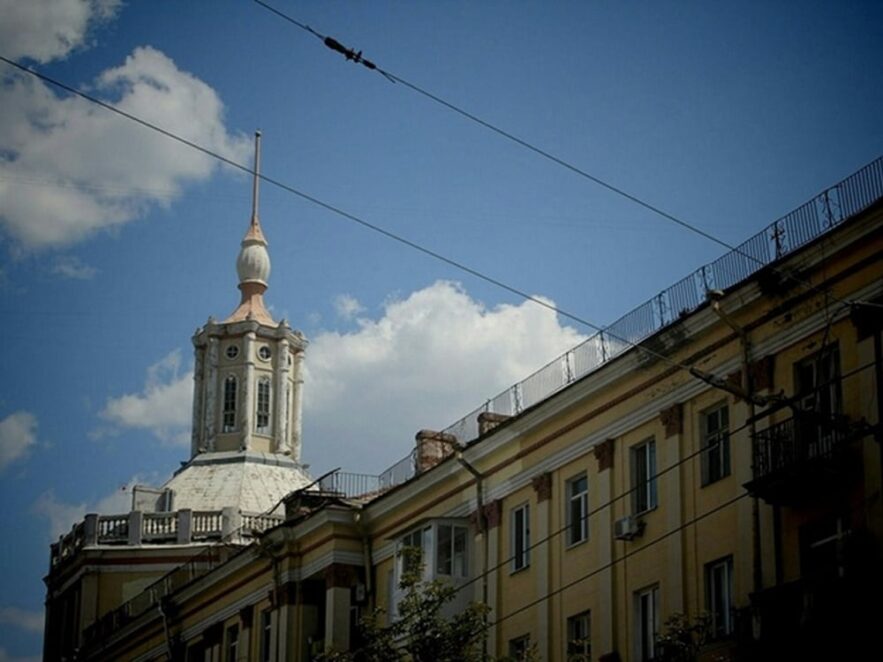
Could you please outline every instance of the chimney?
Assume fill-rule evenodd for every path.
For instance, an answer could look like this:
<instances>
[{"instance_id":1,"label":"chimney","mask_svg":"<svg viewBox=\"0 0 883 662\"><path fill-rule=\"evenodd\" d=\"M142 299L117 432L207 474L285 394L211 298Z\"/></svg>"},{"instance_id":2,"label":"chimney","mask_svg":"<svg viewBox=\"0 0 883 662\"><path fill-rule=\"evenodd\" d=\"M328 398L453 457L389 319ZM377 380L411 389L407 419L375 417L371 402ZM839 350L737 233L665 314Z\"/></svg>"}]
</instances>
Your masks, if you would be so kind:
<instances>
[{"instance_id":1,"label":"chimney","mask_svg":"<svg viewBox=\"0 0 883 662\"><path fill-rule=\"evenodd\" d=\"M439 463L453 453L458 444L456 436L449 434L425 429L420 431L415 435L416 445L416 469L418 474L426 471Z\"/></svg>"},{"instance_id":2,"label":"chimney","mask_svg":"<svg viewBox=\"0 0 883 662\"><path fill-rule=\"evenodd\" d=\"M477 417L479 433L479 436L482 436L495 428L504 421L508 420L512 416L491 412L480 412Z\"/></svg>"}]
</instances>

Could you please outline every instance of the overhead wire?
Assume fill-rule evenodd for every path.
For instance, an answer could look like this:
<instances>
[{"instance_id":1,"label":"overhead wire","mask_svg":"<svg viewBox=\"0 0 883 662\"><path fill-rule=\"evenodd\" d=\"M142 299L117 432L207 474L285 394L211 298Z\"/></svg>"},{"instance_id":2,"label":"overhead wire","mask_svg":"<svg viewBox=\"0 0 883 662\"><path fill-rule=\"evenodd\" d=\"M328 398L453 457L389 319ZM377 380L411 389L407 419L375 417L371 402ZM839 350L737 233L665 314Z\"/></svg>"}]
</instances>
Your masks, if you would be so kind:
<instances>
[{"instance_id":1,"label":"overhead wire","mask_svg":"<svg viewBox=\"0 0 883 662\"><path fill-rule=\"evenodd\" d=\"M549 310L557 314L601 333L629 347L659 360L673 368L684 370L696 378L716 388L732 392L734 388L721 379L692 366L681 363L648 346L622 337L580 316L565 310L543 299L502 281L462 262L456 260L329 203L223 155L213 150L133 114L46 74L34 70L0 54L0 60L10 66L110 111L179 143L196 150L233 168L250 175L352 222L501 289Z\"/></svg>"},{"instance_id":2,"label":"overhead wire","mask_svg":"<svg viewBox=\"0 0 883 662\"><path fill-rule=\"evenodd\" d=\"M346 59L376 71L392 82L400 84L465 118L607 190L655 214L762 266L768 266L768 263L697 226L597 176L592 174L568 161L474 114L430 91L365 59L360 51L345 47L332 37L323 35L315 29L262 0L252 0L257 4L277 16L316 37L328 47L342 54ZM782 272L773 267L774 271L789 280L793 280L822 295L824 293L808 281L795 274ZM863 301L843 301L852 304L860 304L875 307L883 307L883 304Z\"/></svg>"}]
</instances>

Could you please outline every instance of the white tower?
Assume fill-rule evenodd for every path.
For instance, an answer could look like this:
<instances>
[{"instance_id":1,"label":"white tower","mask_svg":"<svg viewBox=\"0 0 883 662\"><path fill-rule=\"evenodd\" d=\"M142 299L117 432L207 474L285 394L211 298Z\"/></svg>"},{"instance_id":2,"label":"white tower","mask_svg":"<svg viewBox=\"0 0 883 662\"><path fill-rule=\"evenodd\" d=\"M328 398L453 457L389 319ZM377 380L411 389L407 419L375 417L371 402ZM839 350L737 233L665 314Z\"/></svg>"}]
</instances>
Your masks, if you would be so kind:
<instances>
[{"instance_id":1,"label":"white tower","mask_svg":"<svg viewBox=\"0 0 883 662\"><path fill-rule=\"evenodd\" d=\"M293 331L284 320L276 323L264 305L263 296L268 286L270 259L258 214L260 135L257 131L255 141L255 160L251 219L236 262L241 300L235 311L220 324L212 318L193 335L195 358L191 460L164 486L174 491L174 508L211 509L225 507L239 507L241 511L261 512L277 503L285 494L311 481L300 463L303 377L303 359L307 341L299 331Z\"/></svg>"}]
</instances>

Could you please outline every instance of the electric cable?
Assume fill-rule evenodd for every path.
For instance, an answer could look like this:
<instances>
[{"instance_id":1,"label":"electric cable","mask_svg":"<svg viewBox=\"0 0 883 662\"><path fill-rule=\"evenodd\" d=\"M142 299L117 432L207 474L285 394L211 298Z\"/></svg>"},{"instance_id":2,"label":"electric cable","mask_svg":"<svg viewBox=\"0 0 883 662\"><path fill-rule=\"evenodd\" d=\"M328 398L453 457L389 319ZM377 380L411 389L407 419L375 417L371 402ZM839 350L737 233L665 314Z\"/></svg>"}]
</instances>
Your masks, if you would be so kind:
<instances>
[{"instance_id":1,"label":"electric cable","mask_svg":"<svg viewBox=\"0 0 883 662\"><path fill-rule=\"evenodd\" d=\"M252 0L257 4L286 21L316 37L328 47L342 54L348 60L376 71L392 82L400 84L475 123L532 152L659 216L762 266L769 266L766 262L690 223L622 189L549 152L513 134L400 76L382 68L362 56L362 52L344 46L334 38L326 36L275 7L261 0ZM784 273L773 267L774 271L787 280L793 280L820 294L824 293L809 282L794 274ZM860 304L883 308L883 304L861 301L848 301L852 304Z\"/></svg>"},{"instance_id":2,"label":"electric cable","mask_svg":"<svg viewBox=\"0 0 883 662\"><path fill-rule=\"evenodd\" d=\"M453 259L333 205L283 182L235 161L217 152L124 110L48 75L40 73L0 54L0 60L13 67L149 129L285 191L352 222L501 289L545 308L555 313L621 342L625 345L657 359L670 366L687 372L696 378L714 387L733 393L733 387L724 381L693 366L687 366L643 344L623 338L584 318L554 305L543 299L486 274L457 260Z\"/></svg>"}]
</instances>

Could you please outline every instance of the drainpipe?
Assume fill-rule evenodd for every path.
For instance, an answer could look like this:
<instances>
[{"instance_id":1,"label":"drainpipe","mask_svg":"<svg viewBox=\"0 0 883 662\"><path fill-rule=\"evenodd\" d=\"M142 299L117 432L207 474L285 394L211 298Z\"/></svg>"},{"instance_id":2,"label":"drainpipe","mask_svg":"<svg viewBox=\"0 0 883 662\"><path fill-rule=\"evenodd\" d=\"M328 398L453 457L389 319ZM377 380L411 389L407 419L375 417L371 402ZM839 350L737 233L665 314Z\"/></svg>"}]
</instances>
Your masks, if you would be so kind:
<instances>
[{"instance_id":1,"label":"drainpipe","mask_svg":"<svg viewBox=\"0 0 883 662\"><path fill-rule=\"evenodd\" d=\"M482 538L482 601L485 607L482 617L483 624L482 635L482 646L483 660L488 659L488 580L487 576L488 570L488 539L487 524L483 501L483 475L464 457L462 449L456 449L456 460L473 475L476 483L477 521Z\"/></svg>"},{"instance_id":2,"label":"drainpipe","mask_svg":"<svg viewBox=\"0 0 883 662\"><path fill-rule=\"evenodd\" d=\"M723 297L723 292L719 290L712 290L707 294L712 301L712 309L719 318L736 333L739 338L742 350L741 374L742 388L746 395L745 399L749 408L749 433L752 440L752 459L753 457L753 446L756 433L755 412L755 400L752 380L750 374L750 343L747 332L721 308L720 301ZM752 531L753 553L753 587L755 594L763 589L762 561L762 552L760 528L760 506L758 497L754 496L752 500ZM778 547L779 542L777 539L774 544Z\"/></svg>"},{"instance_id":3,"label":"drainpipe","mask_svg":"<svg viewBox=\"0 0 883 662\"><path fill-rule=\"evenodd\" d=\"M166 646L169 661L174 659L170 630L168 620L168 616L166 612L163 608L163 598L160 598L157 604L157 608L161 616L162 620L163 630Z\"/></svg>"}]
</instances>

